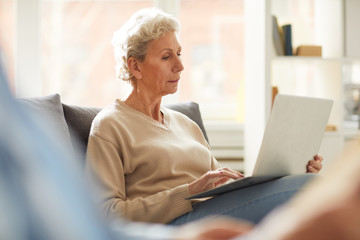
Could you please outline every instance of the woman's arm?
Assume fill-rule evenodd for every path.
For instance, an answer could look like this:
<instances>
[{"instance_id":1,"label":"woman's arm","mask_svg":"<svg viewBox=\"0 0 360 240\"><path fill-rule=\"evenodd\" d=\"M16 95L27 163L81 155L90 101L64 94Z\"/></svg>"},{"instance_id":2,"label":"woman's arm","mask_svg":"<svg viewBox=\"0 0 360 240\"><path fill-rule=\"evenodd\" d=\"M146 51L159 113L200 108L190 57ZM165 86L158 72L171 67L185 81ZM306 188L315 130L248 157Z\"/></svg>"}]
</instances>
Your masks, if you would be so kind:
<instances>
[{"instance_id":1,"label":"woman's arm","mask_svg":"<svg viewBox=\"0 0 360 240\"><path fill-rule=\"evenodd\" d=\"M155 194L144 197L135 197L131 199L127 196L125 177L123 162L119 154L119 149L116 148L113 143L95 135L91 135L89 139L85 172L87 176L91 181L95 181L99 186L98 188L99 192L98 197L106 214L112 217L117 216L124 216L130 220L135 221L139 221L163 223L167 223L175 218L192 210L191 201L184 199L189 196L188 184L184 184L174 188L159 192Z\"/></svg>"}]
</instances>

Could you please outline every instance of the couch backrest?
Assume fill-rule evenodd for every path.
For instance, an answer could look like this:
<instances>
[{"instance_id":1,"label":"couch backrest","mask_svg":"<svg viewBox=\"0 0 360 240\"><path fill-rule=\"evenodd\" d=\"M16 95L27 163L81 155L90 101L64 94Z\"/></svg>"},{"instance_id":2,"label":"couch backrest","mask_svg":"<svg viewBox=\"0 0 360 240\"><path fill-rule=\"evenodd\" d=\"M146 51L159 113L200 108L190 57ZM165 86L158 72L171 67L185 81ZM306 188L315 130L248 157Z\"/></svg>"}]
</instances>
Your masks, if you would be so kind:
<instances>
[{"instance_id":1,"label":"couch backrest","mask_svg":"<svg viewBox=\"0 0 360 240\"><path fill-rule=\"evenodd\" d=\"M101 108L89 107L84 107L76 106L72 105L62 104L63 108L64 116L69 129L72 144L78 150L81 155L82 160L84 164L89 134L92 122L95 117L101 110Z\"/></svg>"},{"instance_id":2,"label":"couch backrest","mask_svg":"<svg viewBox=\"0 0 360 240\"><path fill-rule=\"evenodd\" d=\"M63 108L64 116L70 131L71 139L72 143L80 152L83 161L85 161L85 157L87 144L92 121L101 109L102 108L88 107L84 107L76 106L72 105L62 104ZM164 107L183 113L184 114L197 123L199 127L202 131L207 141L209 142L203 123L198 103L190 102L186 102L184 103L180 103L168 105Z\"/></svg>"},{"instance_id":3,"label":"couch backrest","mask_svg":"<svg viewBox=\"0 0 360 240\"><path fill-rule=\"evenodd\" d=\"M37 114L40 114L49 122L50 128L58 130L67 143L71 143L69 147L73 146L80 154L81 164L84 164L87 144L92 121L101 109L102 108L75 106L61 103L60 94L54 94L42 97L21 99L20 101L32 110L35 110ZM180 103L164 106L167 108L180 112L184 114L197 123L207 141L209 142L203 123L198 103L190 102L186 102L184 103Z\"/></svg>"}]
</instances>

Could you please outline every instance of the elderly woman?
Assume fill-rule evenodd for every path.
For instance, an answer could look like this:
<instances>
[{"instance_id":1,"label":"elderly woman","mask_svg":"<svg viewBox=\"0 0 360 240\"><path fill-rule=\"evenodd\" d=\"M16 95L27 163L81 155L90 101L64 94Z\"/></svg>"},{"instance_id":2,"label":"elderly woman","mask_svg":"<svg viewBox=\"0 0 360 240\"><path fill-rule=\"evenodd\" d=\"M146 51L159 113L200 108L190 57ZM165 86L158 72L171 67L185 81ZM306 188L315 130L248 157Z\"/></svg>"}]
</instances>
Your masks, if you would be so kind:
<instances>
[{"instance_id":1,"label":"elderly woman","mask_svg":"<svg viewBox=\"0 0 360 240\"><path fill-rule=\"evenodd\" d=\"M156 9L144 9L135 13L115 34L112 42L115 48L117 75L123 80L131 83L133 90L126 99L116 99L114 103L105 108L97 115L92 124L87 151L86 174L99 183L100 189L99 195L104 211L111 216L124 216L131 220L162 223L181 224L212 215L227 215L251 221L257 222L272 209L288 199L309 179L311 174L293 177L288 177L221 195L208 200L201 201L185 200L189 196L215 187L229 180L243 177L242 173L226 168L222 168L213 156L201 131L197 125L184 115L161 106L162 97L176 92L179 84L181 73L184 69L181 59L181 48L176 35L179 30L179 24L173 16ZM318 172L321 168L322 157L317 155L307 165L308 172Z\"/></svg>"}]
</instances>

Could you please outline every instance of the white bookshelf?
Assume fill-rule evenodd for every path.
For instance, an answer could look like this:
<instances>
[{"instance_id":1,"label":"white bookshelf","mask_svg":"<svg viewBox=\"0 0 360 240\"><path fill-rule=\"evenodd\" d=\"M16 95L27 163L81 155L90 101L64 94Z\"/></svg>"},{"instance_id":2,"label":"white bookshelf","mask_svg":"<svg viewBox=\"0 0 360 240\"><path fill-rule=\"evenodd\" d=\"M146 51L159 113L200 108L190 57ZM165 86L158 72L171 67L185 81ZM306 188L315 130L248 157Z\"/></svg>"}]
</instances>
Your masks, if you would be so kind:
<instances>
[{"instance_id":1,"label":"white bookshelf","mask_svg":"<svg viewBox=\"0 0 360 240\"><path fill-rule=\"evenodd\" d=\"M345 105L349 98L349 94L358 94L357 89L360 84L360 56L356 56L358 51L360 55L360 47L352 43L347 37L352 37L356 38L359 31L353 28L358 26L358 22L351 22L359 19L356 9L360 10L359 1L351 0L248 0L247 14L251 16L245 33L251 36L245 48L250 50L246 57L253 58L246 67L247 71L246 78L246 92L253 94L246 99L246 108L251 110L246 112L246 118L244 131L245 141L244 154L245 158L244 165L245 170L251 171L255 161L257 153L261 143L262 135L270 111L271 101L271 86L278 86L279 93L306 96L329 98L334 99L334 103L328 124L336 126L336 132L326 132L320 151L330 161L337 156L342 149L347 140L353 140L354 136L358 136L358 122L346 120L345 116L349 115L349 104ZM277 17L279 24L283 25L288 23L292 24L293 49L301 45L322 45L322 57L276 56L272 35L272 15ZM349 48L353 54L349 56ZM257 9L251 5L258 5Z\"/></svg>"}]
</instances>

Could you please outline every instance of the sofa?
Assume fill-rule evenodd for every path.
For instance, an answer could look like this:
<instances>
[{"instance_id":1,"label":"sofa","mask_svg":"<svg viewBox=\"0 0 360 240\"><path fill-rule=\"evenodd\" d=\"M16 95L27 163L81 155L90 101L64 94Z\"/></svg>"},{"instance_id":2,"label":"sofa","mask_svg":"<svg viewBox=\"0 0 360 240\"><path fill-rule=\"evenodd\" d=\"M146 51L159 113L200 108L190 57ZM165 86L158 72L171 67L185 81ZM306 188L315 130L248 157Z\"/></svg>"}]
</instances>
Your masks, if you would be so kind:
<instances>
[{"instance_id":1,"label":"sofa","mask_svg":"<svg viewBox=\"0 0 360 240\"><path fill-rule=\"evenodd\" d=\"M68 147L74 148L80 155L79 157L82 165L85 163L85 156L89 133L92 121L97 114L102 108L79 106L66 104L61 102L61 98L59 94L52 94L46 96L30 98L22 98L18 100L23 104L31 111L37 113L41 118L45 118L47 123L49 124L50 129L57 129L63 139L69 144ZM207 141L209 142L203 123L198 103L192 102L185 102L168 105L163 106L165 107L180 112L184 114L197 123Z\"/></svg>"}]
</instances>

